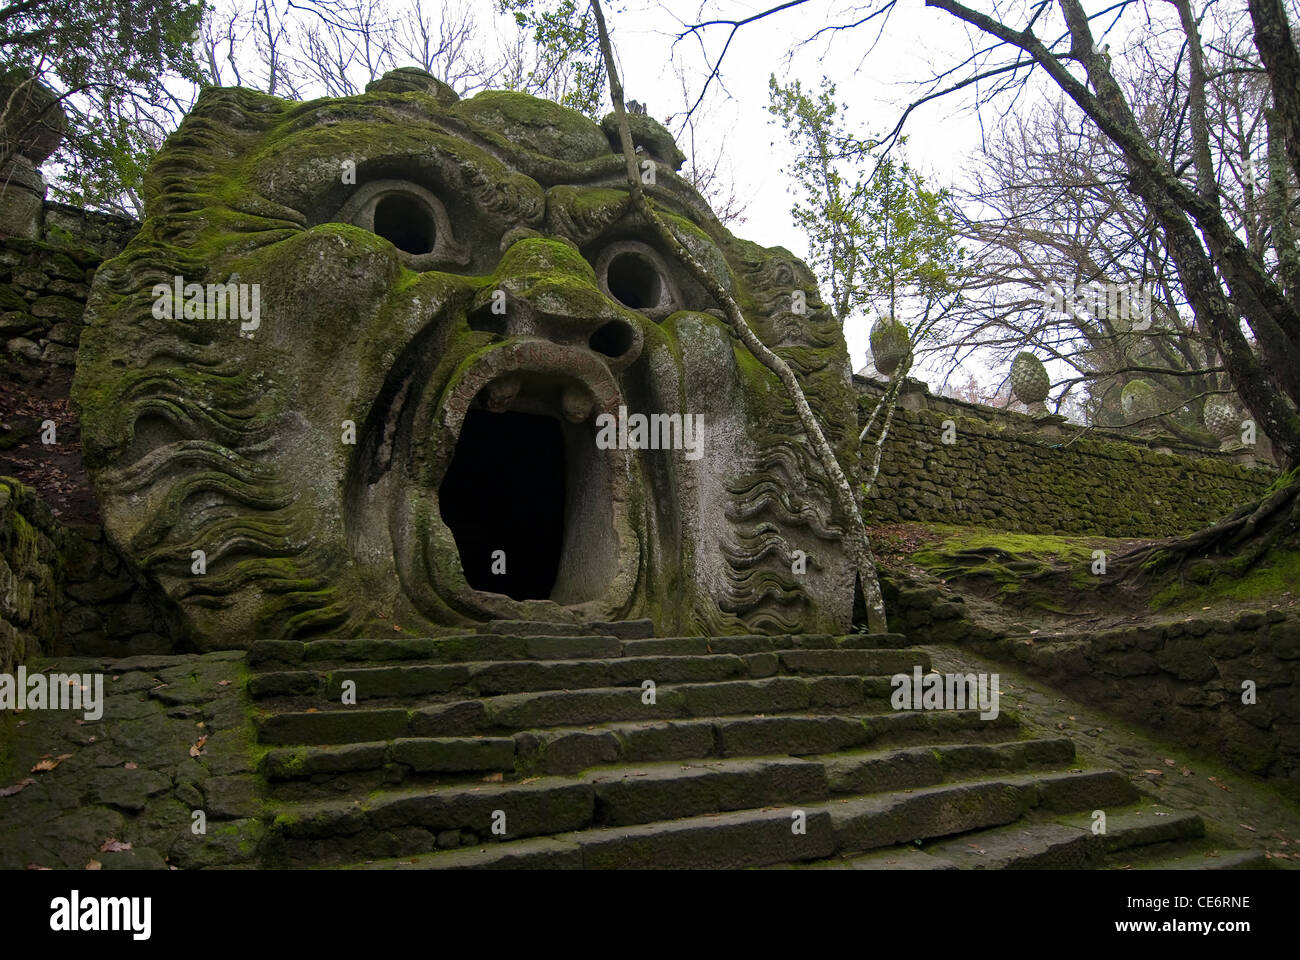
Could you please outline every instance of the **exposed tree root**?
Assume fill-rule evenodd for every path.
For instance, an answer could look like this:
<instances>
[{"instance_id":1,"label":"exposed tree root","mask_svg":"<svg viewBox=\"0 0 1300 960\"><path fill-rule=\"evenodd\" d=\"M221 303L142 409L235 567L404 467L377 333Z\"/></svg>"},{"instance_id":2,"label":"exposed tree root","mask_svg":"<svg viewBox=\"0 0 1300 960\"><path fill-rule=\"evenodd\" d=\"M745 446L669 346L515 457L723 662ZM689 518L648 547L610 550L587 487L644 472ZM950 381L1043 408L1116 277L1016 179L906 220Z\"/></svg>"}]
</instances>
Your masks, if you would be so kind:
<instances>
[{"instance_id":1,"label":"exposed tree root","mask_svg":"<svg viewBox=\"0 0 1300 960\"><path fill-rule=\"evenodd\" d=\"M1293 472L1286 480L1257 501L1244 505L1222 521L1184 537L1149 544L1116 558L1112 566L1119 568L1119 580L1137 584L1169 571L1176 572L1190 559L1221 558L1216 565L1236 578L1244 575L1278 545L1290 544L1300 548L1300 478Z\"/></svg>"}]
</instances>

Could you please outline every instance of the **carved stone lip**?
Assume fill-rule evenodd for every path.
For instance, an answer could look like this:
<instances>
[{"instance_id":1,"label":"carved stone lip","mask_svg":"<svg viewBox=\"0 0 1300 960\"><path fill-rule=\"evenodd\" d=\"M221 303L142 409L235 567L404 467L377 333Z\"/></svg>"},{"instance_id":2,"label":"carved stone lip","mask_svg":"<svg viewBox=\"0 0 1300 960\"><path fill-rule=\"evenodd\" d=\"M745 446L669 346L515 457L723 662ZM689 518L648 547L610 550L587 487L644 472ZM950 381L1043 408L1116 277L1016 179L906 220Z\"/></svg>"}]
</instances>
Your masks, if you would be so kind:
<instances>
[{"instance_id":1,"label":"carved stone lip","mask_svg":"<svg viewBox=\"0 0 1300 960\"><path fill-rule=\"evenodd\" d=\"M594 399L593 416L605 412L616 414L620 404L625 402L622 391L606 364L595 354L588 350L537 339L514 340L488 352L449 383L440 400L437 420L439 432L433 456L434 469L430 479L435 485L441 482L454 451L466 416L474 400L486 386L504 376L534 374L575 381L586 387Z\"/></svg>"},{"instance_id":2,"label":"carved stone lip","mask_svg":"<svg viewBox=\"0 0 1300 960\"><path fill-rule=\"evenodd\" d=\"M577 385L590 394L593 404L581 422L568 424L569 435L587 437L580 490L570 492L572 504L582 504L582 511L567 511L561 565L553 598L516 600L504 594L475 589L467 580L458 558L448 551L427 550L429 584L442 601L476 619L511 618L573 621L606 619L626 614L640 574L645 533L642 518L634 518L632 504L645 501L633 491L641 483L634 450L596 450L594 419L602 413L615 413L627 400L610 370L599 356L585 348L529 338L508 341L488 350L470 365L459 371L443 389L429 420L434 435L426 448L427 464L421 484L429 540L454 543L454 536L440 515L437 494L454 456L469 412L488 385L507 377L554 384L557 395L561 384ZM558 407L544 412L561 416Z\"/></svg>"}]
</instances>

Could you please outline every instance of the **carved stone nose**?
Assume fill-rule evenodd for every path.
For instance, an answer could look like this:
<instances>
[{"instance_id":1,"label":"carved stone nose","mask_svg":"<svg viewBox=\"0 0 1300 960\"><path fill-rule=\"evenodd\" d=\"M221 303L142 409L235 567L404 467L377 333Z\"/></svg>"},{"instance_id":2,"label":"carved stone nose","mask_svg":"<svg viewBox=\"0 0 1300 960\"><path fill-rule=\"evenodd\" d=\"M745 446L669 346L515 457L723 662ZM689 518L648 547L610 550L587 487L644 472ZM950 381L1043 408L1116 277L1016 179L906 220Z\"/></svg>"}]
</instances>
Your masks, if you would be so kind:
<instances>
[{"instance_id":1,"label":"carved stone nose","mask_svg":"<svg viewBox=\"0 0 1300 960\"><path fill-rule=\"evenodd\" d=\"M534 337L565 345L585 347L601 357L614 372L624 369L637 359L643 346L639 315L609 297L598 287L593 270L575 249L561 242L529 237L513 245L503 259L495 286L481 291L468 315L471 329L486 330L508 337Z\"/></svg>"}]
</instances>

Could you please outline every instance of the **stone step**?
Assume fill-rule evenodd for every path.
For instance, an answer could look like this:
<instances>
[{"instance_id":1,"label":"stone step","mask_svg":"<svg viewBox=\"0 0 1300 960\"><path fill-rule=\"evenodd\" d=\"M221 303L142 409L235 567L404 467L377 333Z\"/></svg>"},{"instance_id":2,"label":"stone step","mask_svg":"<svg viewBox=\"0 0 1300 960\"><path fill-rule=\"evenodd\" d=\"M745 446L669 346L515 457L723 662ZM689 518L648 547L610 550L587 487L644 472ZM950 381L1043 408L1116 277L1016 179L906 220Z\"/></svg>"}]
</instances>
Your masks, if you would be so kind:
<instances>
[{"instance_id":1,"label":"stone step","mask_svg":"<svg viewBox=\"0 0 1300 960\"><path fill-rule=\"evenodd\" d=\"M397 859L375 860L349 865L346 869L383 870L467 869L484 870L496 869L539 870L583 869L582 849L577 843L549 838L534 838L510 842L500 842L431 854L424 854Z\"/></svg>"},{"instance_id":2,"label":"stone step","mask_svg":"<svg viewBox=\"0 0 1300 960\"><path fill-rule=\"evenodd\" d=\"M1143 860L1132 864L1131 869L1150 870L1247 870L1272 869L1276 866L1259 850L1234 850L1202 844L1197 848L1178 854Z\"/></svg>"},{"instance_id":3,"label":"stone step","mask_svg":"<svg viewBox=\"0 0 1300 960\"><path fill-rule=\"evenodd\" d=\"M435 637L341 638L310 641L256 641L248 651L248 664L255 669L326 665L365 662L419 661L433 663L476 662L510 660L562 660L632 656L667 656L762 653L789 650L882 650L908 646L903 635L744 635L720 637L635 638L608 634L520 634L470 633Z\"/></svg>"},{"instance_id":4,"label":"stone step","mask_svg":"<svg viewBox=\"0 0 1300 960\"><path fill-rule=\"evenodd\" d=\"M731 679L760 679L776 675L855 675L891 676L900 672L910 675L915 665L928 672L930 658L920 651L828 649L734 654L664 656L630 656L603 659L533 660L450 663L408 663L373 666L345 666L327 670L277 670L253 674L247 687L254 699L312 698L340 703L344 683L352 682L357 701L458 692L467 696L490 696L509 693L640 685L649 678L657 684L713 682Z\"/></svg>"},{"instance_id":5,"label":"stone step","mask_svg":"<svg viewBox=\"0 0 1300 960\"><path fill-rule=\"evenodd\" d=\"M764 679L656 686L654 703L643 702L645 692L638 686L549 691L503 695L417 707L356 707L322 701L322 709L266 715L256 719L259 742L272 745L353 743L411 737L470 736L505 730L522 730L539 727L580 726L619 721L650 721L680 718L803 712L811 708L888 707L891 688L888 677L820 676L816 677L775 677Z\"/></svg>"},{"instance_id":6,"label":"stone step","mask_svg":"<svg viewBox=\"0 0 1300 960\"><path fill-rule=\"evenodd\" d=\"M910 646L907 640L902 634L884 634L870 635L854 634L841 636L818 634L803 635L746 635L711 637L671 637L630 640L623 645L627 656L692 656L727 653L733 655L789 650L884 650Z\"/></svg>"},{"instance_id":7,"label":"stone step","mask_svg":"<svg viewBox=\"0 0 1300 960\"><path fill-rule=\"evenodd\" d=\"M535 636L586 634L615 636L627 639L650 637L654 635L654 624L650 618L620 621L599 621L580 624L569 624L543 621L499 620L476 625L473 629L480 633Z\"/></svg>"},{"instance_id":8,"label":"stone step","mask_svg":"<svg viewBox=\"0 0 1300 960\"><path fill-rule=\"evenodd\" d=\"M1154 816L1108 814L1106 834L1093 834L1090 826L1079 826L1056 822L1017 824L928 846L925 852L950 862L960 869L1098 869L1105 865L1106 855L1114 850L1138 848L1151 843L1183 841L1203 836L1205 828L1201 818L1194 813L1172 812L1156 824Z\"/></svg>"},{"instance_id":9,"label":"stone step","mask_svg":"<svg viewBox=\"0 0 1300 960\"><path fill-rule=\"evenodd\" d=\"M1109 853L1155 844L1193 840L1204 835L1204 821L1194 813L1170 811L1167 817L1157 818L1147 811L1141 813L1134 811L1112 811L1107 818L1107 834L1092 834L1090 815L1084 815L1078 823L1028 818L1006 826L970 833L918 847L913 844L801 865L811 869L1103 869Z\"/></svg>"},{"instance_id":10,"label":"stone step","mask_svg":"<svg viewBox=\"0 0 1300 960\"><path fill-rule=\"evenodd\" d=\"M257 641L249 649L248 662L251 667L321 665L374 662L408 662L451 663L473 661L564 659L616 657L623 655L623 641L613 636L575 635L524 636L485 634L466 634L439 637L335 638L307 641Z\"/></svg>"},{"instance_id":11,"label":"stone step","mask_svg":"<svg viewBox=\"0 0 1300 960\"><path fill-rule=\"evenodd\" d=\"M272 749L264 755L259 772L271 782L315 779L322 782L338 775L378 770L399 763L416 773L572 774L598 765L747 756L809 755L862 746L895 747L921 743L943 747L947 742L1004 738L1017 727L1004 713L995 721L982 721L975 711L954 712L895 712L861 715L791 715L609 724L594 728L562 727L522 731L510 737L407 738L330 746L310 745Z\"/></svg>"},{"instance_id":12,"label":"stone step","mask_svg":"<svg viewBox=\"0 0 1300 960\"><path fill-rule=\"evenodd\" d=\"M746 811L629 827L600 828L548 838L478 844L468 848L353 864L364 869L600 869L717 869L758 867L785 861L827 856L834 850L829 818L824 813L809 819L805 835L792 834L789 811Z\"/></svg>"},{"instance_id":13,"label":"stone step","mask_svg":"<svg viewBox=\"0 0 1300 960\"><path fill-rule=\"evenodd\" d=\"M569 795L551 805L551 844L527 840L544 832L538 820L540 793L530 798L528 806L495 792L456 798L463 809L455 812L451 799L405 798L382 804L380 812L339 805L330 815L311 814L298 821L273 824L279 843L268 847L286 862L319 862L319 856L337 856L356 865L433 869L552 864L590 869L733 869L826 859L841 851L897 845L904 834L910 843L1012 822L1030 810L1106 802L1133 788L1123 777L1107 771L974 781L844 803L801 804L785 801L764 809L748 809L623 826L579 825L566 831L560 825L597 811L594 783L568 784ZM517 826L507 817L507 841L486 841L489 809L504 809L507 803L520 811ZM463 839L469 832L474 849L434 852L433 835L457 832ZM366 831L365 818L374 815L381 829ZM451 825L475 816L473 831ZM515 847L516 837L529 845ZM390 858L388 863L365 863Z\"/></svg>"},{"instance_id":14,"label":"stone step","mask_svg":"<svg viewBox=\"0 0 1300 960\"><path fill-rule=\"evenodd\" d=\"M912 790L901 795L892 793L832 803L828 808L834 827L837 849L844 851L864 851L931 838L943 837L1012 823L1032 809L1060 812L1135 804L1138 793L1125 777L1114 771L1073 771L1062 774L1038 774L976 781Z\"/></svg>"},{"instance_id":15,"label":"stone step","mask_svg":"<svg viewBox=\"0 0 1300 960\"><path fill-rule=\"evenodd\" d=\"M843 754L822 758L829 784L833 792L863 794L935 785L964 774L992 773L1067 764L1074 759L1075 749L1072 741L1063 737L1001 743L941 745Z\"/></svg>"},{"instance_id":16,"label":"stone step","mask_svg":"<svg viewBox=\"0 0 1300 960\"><path fill-rule=\"evenodd\" d=\"M594 768L582 776L581 781L592 785L596 798L595 825L623 826L773 805L811 803L827 799L830 792L822 763L789 757L785 758L724 759Z\"/></svg>"}]
</instances>

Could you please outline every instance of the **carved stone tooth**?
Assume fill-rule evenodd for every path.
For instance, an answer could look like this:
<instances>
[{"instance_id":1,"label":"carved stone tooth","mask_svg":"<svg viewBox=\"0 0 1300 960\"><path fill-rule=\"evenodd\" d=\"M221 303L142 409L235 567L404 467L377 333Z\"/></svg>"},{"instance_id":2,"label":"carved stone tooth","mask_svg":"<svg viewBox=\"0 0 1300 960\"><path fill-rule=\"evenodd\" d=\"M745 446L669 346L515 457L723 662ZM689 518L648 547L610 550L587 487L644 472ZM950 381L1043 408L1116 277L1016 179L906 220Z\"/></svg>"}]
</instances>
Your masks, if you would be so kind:
<instances>
[{"instance_id":1,"label":"carved stone tooth","mask_svg":"<svg viewBox=\"0 0 1300 960\"><path fill-rule=\"evenodd\" d=\"M501 413L506 411L513 402L519 391L521 385L518 376L507 375L496 379L485 388L485 405L492 413Z\"/></svg>"},{"instance_id":2,"label":"carved stone tooth","mask_svg":"<svg viewBox=\"0 0 1300 960\"><path fill-rule=\"evenodd\" d=\"M585 387L575 384L569 384L564 388L561 399L561 405L563 413L566 419L573 423L580 423L584 421L591 415L594 405L594 399Z\"/></svg>"}]
</instances>

